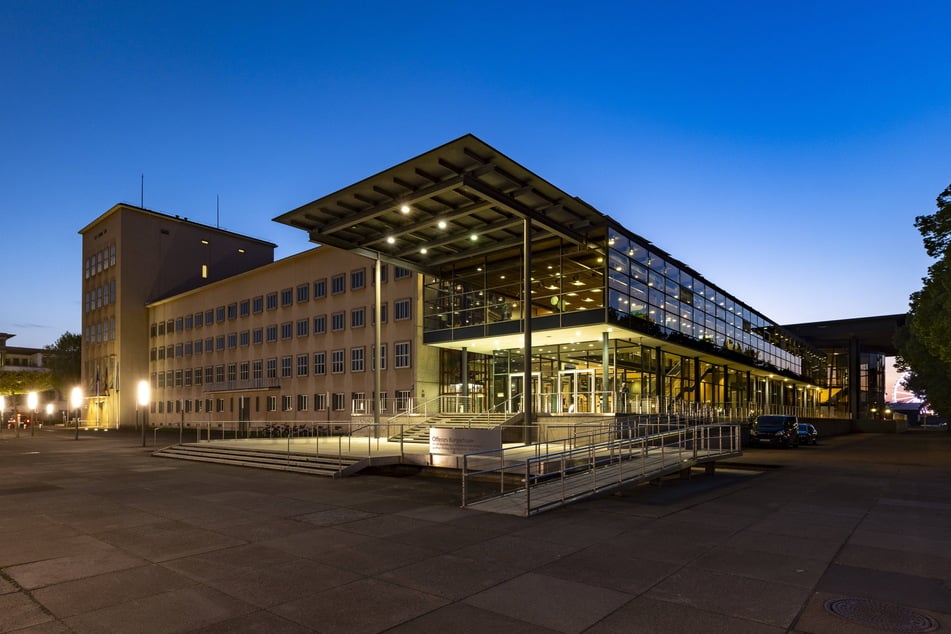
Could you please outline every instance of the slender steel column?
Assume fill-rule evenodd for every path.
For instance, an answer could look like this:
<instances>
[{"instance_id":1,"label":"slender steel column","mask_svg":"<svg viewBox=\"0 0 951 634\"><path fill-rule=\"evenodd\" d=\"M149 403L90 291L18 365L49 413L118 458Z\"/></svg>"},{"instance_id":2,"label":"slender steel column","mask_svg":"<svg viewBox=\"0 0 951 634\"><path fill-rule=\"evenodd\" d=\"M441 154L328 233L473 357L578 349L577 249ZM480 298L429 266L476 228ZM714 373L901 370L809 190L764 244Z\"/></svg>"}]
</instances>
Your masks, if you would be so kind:
<instances>
[{"instance_id":1,"label":"slender steel column","mask_svg":"<svg viewBox=\"0 0 951 634\"><path fill-rule=\"evenodd\" d=\"M529 218L523 218L523 274L522 311L524 328L523 353L524 367L523 408L525 419L525 442L531 442L529 426L534 423L532 377L532 313L531 286L531 224Z\"/></svg>"},{"instance_id":2,"label":"slender steel column","mask_svg":"<svg viewBox=\"0 0 951 634\"><path fill-rule=\"evenodd\" d=\"M374 334L374 343L375 349L371 355L371 359L375 359L374 370L374 422L376 433L379 434L380 415L381 405L381 371L382 359L380 358L381 346L381 269L381 262L379 253L377 253L377 257L374 269L375 283L375 296L374 319L375 323Z\"/></svg>"}]
</instances>

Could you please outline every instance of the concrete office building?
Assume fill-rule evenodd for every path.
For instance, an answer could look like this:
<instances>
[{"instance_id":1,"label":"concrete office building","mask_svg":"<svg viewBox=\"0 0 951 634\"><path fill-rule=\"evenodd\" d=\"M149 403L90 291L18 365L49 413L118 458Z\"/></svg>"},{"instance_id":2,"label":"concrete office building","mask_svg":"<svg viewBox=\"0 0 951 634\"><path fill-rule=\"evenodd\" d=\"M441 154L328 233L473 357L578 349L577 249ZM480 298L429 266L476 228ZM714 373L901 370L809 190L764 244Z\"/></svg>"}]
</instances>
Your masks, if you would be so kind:
<instances>
[{"instance_id":1,"label":"concrete office building","mask_svg":"<svg viewBox=\"0 0 951 634\"><path fill-rule=\"evenodd\" d=\"M88 404L82 418L90 425L109 428L133 424L136 410L135 389L137 381L149 377L149 318L147 305L158 299L197 288L273 262L274 244L190 221L186 218L165 215L126 204L117 204L79 231L82 238L82 381Z\"/></svg>"}]
</instances>

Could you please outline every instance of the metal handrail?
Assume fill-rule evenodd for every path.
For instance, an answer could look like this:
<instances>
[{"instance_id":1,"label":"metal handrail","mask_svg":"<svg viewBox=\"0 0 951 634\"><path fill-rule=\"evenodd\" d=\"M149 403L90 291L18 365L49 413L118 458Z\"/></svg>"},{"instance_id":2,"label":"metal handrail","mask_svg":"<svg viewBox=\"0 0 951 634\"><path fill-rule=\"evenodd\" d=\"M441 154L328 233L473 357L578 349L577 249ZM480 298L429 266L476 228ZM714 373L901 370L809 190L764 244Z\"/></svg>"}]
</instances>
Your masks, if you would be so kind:
<instances>
[{"instance_id":1,"label":"metal handrail","mask_svg":"<svg viewBox=\"0 0 951 634\"><path fill-rule=\"evenodd\" d=\"M529 456L522 460L505 460L505 449L476 452L463 456L462 490L463 506L469 505L467 480L474 477L498 474L500 483L499 495L505 495L505 476L510 473L521 473L525 485L507 493L525 491L525 516L598 492L605 488L618 486L624 482L662 472L687 461L738 454L740 446L739 426L730 424L683 426L674 430L634 437L616 438L606 441L590 443L540 455ZM533 489L560 480L561 495L552 502L533 504ZM576 493L569 493L567 489L568 478L584 474L590 477L590 482ZM470 470L470 460L491 458L497 453L499 464L490 468ZM599 474L616 465L617 478L599 482ZM640 458L640 471L622 468L622 463L629 463L636 458ZM648 474L648 455L661 457L657 466ZM513 450L523 447L507 449L510 456Z\"/></svg>"}]
</instances>

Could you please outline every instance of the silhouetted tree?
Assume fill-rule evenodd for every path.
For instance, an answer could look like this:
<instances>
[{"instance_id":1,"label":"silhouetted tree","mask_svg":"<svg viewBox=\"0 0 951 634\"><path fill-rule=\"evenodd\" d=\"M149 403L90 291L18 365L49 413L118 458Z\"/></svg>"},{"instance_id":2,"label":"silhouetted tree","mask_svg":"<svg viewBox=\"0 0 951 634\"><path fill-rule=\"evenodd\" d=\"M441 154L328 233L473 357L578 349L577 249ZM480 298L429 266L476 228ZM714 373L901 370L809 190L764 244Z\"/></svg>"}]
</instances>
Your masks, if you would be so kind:
<instances>
[{"instance_id":1,"label":"silhouetted tree","mask_svg":"<svg viewBox=\"0 0 951 634\"><path fill-rule=\"evenodd\" d=\"M896 366L911 373L905 384L908 389L928 402L937 413L946 416L951 413L951 258L951 185L937 197L937 210L933 214L915 217L915 226L922 235L925 250L935 261L929 268L921 289L911 295L909 317L904 328L899 332L896 341L900 354Z\"/></svg>"},{"instance_id":2,"label":"silhouetted tree","mask_svg":"<svg viewBox=\"0 0 951 634\"><path fill-rule=\"evenodd\" d=\"M54 344L45 347L47 354L44 359L44 365L51 370L51 384L63 394L67 394L71 388L79 383L81 378L81 335L70 332L66 332L58 338Z\"/></svg>"}]
</instances>

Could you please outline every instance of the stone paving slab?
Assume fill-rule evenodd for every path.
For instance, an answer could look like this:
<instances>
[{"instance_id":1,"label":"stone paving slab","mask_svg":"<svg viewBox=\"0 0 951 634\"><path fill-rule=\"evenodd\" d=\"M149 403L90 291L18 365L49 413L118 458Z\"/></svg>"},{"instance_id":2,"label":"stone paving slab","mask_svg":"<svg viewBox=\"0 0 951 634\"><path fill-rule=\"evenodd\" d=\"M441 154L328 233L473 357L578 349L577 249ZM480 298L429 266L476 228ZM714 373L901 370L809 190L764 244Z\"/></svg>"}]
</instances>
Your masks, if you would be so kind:
<instances>
[{"instance_id":1,"label":"stone paving slab","mask_svg":"<svg viewBox=\"0 0 951 634\"><path fill-rule=\"evenodd\" d=\"M34 437L0 438L0 632L486 632L881 632L828 610L827 601L883 601L951 629L951 433L838 436L796 451L753 449L716 474L665 480L658 486L634 486L528 519L460 509L461 488L458 479L376 474L334 480L294 474L152 458L134 434L82 432L80 442L69 432L45 429Z\"/></svg>"}]
</instances>

